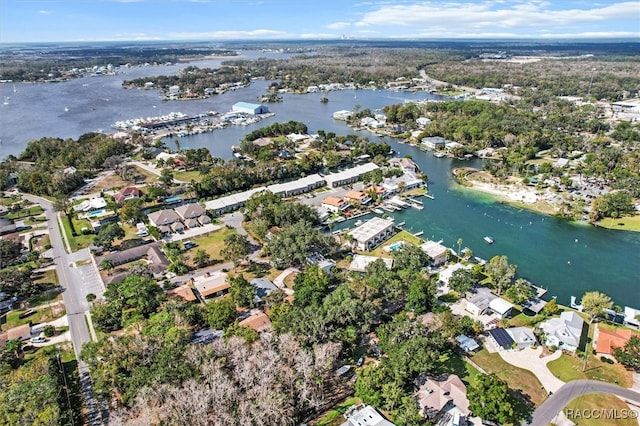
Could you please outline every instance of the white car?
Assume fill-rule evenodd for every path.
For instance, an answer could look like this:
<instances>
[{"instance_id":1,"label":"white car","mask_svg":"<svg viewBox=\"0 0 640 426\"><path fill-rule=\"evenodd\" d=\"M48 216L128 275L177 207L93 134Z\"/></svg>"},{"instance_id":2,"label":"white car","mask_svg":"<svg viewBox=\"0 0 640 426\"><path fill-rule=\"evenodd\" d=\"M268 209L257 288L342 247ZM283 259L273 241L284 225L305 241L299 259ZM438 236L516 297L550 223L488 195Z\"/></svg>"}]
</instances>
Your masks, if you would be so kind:
<instances>
[{"instance_id":1,"label":"white car","mask_svg":"<svg viewBox=\"0 0 640 426\"><path fill-rule=\"evenodd\" d=\"M39 336L38 337L34 337L30 338L30 342L33 343L44 343L48 340L46 338Z\"/></svg>"}]
</instances>

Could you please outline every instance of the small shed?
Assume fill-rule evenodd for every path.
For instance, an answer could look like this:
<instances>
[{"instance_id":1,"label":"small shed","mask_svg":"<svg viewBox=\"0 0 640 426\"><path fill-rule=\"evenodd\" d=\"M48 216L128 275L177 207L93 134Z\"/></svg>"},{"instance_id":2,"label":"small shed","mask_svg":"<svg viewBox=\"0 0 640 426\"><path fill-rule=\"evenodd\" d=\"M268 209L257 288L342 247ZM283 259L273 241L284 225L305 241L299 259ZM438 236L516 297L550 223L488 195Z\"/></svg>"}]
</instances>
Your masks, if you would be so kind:
<instances>
[{"instance_id":1,"label":"small shed","mask_svg":"<svg viewBox=\"0 0 640 426\"><path fill-rule=\"evenodd\" d=\"M465 335L460 335L456 337L456 341L457 341L461 349L462 349L466 352L472 352L476 350L480 347L478 343L473 339Z\"/></svg>"}]
</instances>

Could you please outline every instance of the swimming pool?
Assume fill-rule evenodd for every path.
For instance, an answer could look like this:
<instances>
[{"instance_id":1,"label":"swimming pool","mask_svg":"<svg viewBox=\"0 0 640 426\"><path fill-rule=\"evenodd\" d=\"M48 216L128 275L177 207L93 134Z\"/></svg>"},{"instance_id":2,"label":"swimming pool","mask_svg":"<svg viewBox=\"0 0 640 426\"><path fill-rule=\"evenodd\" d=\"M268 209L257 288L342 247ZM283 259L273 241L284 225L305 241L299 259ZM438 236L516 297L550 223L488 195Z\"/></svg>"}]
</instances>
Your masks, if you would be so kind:
<instances>
[{"instance_id":1,"label":"swimming pool","mask_svg":"<svg viewBox=\"0 0 640 426\"><path fill-rule=\"evenodd\" d=\"M398 251L403 246L405 242L403 241L398 241L394 243L389 245L386 247L387 251Z\"/></svg>"},{"instance_id":2,"label":"swimming pool","mask_svg":"<svg viewBox=\"0 0 640 426\"><path fill-rule=\"evenodd\" d=\"M104 209L99 209L101 210L96 210L91 212L87 214L87 217L93 217L100 216L106 213L106 210Z\"/></svg>"}]
</instances>

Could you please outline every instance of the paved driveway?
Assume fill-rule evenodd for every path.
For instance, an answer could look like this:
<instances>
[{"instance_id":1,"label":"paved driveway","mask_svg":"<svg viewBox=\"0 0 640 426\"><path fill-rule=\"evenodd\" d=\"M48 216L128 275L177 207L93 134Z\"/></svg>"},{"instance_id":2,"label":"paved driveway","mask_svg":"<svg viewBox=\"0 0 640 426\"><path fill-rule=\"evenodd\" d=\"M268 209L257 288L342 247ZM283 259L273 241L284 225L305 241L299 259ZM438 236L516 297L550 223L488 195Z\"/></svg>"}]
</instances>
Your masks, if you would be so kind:
<instances>
[{"instance_id":1,"label":"paved driveway","mask_svg":"<svg viewBox=\"0 0 640 426\"><path fill-rule=\"evenodd\" d=\"M550 355L541 358L542 350L542 346L535 349L529 348L517 351L499 351L500 356L507 362L515 366L532 372L540 381L547 392L556 392L565 383L553 375L548 368L547 363L558 358L562 355L562 351L557 351Z\"/></svg>"}]
</instances>

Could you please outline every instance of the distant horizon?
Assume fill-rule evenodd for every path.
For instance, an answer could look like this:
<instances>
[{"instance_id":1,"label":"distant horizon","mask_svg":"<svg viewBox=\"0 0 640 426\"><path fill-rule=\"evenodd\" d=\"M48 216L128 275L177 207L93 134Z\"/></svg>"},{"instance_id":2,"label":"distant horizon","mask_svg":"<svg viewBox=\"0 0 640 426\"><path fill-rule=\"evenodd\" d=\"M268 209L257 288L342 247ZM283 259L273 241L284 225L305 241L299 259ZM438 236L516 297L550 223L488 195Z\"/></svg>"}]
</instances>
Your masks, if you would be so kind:
<instances>
[{"instance_id":1,"label":"distant horizon","mask_svg":"<svg viewBox=\"0 0 640 426\"><path fill-rule=\"evenodd\" d=\"M0 0L0 44L33 43L128 42L188 42L275 41L279 40L302 41L360 40L379 41L499 40L583 40L640 39L640 1L602 0L596 3L579 0L465 0L461 2L446 0L326 0L322 1L274 0L99 0L84 1L63 0Z\"/></svg>"}]
</instances>

